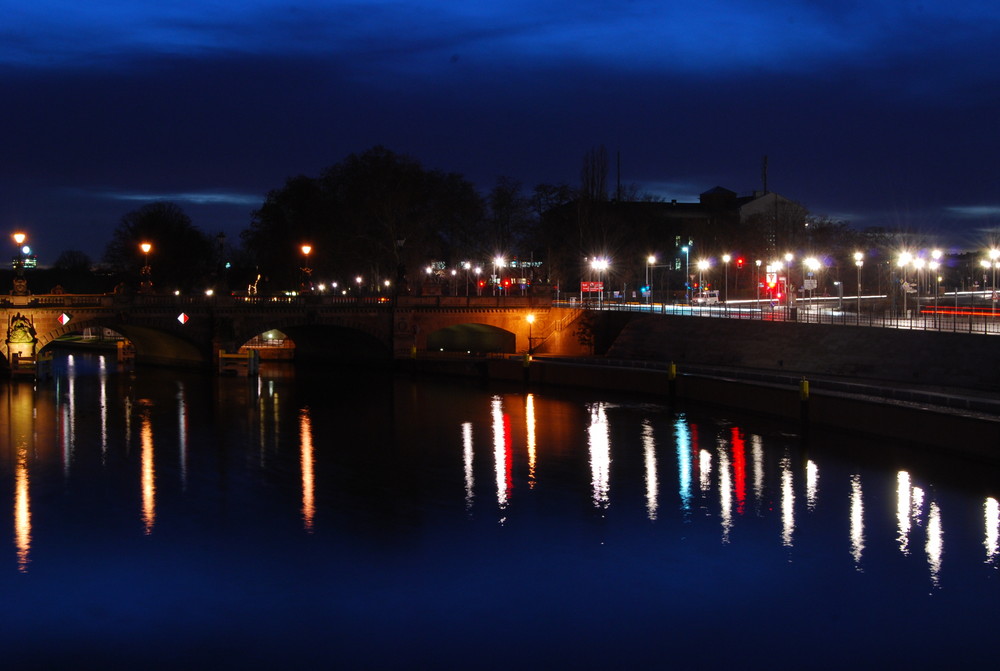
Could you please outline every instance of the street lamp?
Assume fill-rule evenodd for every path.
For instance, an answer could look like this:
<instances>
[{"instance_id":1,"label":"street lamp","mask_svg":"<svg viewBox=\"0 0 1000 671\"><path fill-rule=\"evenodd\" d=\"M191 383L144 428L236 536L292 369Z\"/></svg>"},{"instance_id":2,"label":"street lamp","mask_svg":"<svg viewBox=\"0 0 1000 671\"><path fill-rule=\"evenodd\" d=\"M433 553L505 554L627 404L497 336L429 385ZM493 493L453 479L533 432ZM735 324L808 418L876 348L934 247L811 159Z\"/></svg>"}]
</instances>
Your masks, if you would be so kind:
<instances>
[{"instance_id":1,"label":"street lamp","mask_svg":"<svg viewBox=\"0 0 1000 671\"><path fill-rule=\"evenodd\" d=\"M724 295L723 300L728 306L728 265L732 258L730 254L727 253L722 256L722 260L724 263Z\"/></svg>"},{"instance_id":2,"label":"street lamp","mask_svg":"<svg viewBox=\"0 0 1000 671\"><path fill-rule=\"evenodd\" d=\"M302 244L300 249L304 257L304 266L302 269L303 279L301 289L301 293L307 294L311 292L312 288L311 283L311 276L312 270L309 266L308 258L312 250L312 246L308 244Z\"/></svg>"},{"instance_id":3,"label":"street lamp","mask_svg":"<svg viewBox=\"0 0 1000 671\"><path fill-rule=\"evenodd\" d=\"M941 254L937 249L932 253L932 260L928 263L928 267L932 273L933 272L935 280L934 301L934 316L935 326L937 326L938 320L938 300L940 277L938 274L938 270L940 267L940 262L933 255L935 253Z\"/></svg>"},{"instance_id":4,"label":"street lamp","mask_svg":"<svg viewBox=\"0 0 1000 671\"><path fill-rule=\"evenodd\" d=\"M705 270L710 268L710 262L706 259L702 259L697 262L697 267L699 271L699 293L703 300L705 299L704 286L704 281L703 276Z\"/></svg>"},{"instance_id":5,"label":"street lamp","mask_svg":"<svg viewBox=\"0 0 1000 671\"><path fill-rule=\"evenodd\" d=\"M912 260L912 255L908 252L902 252L897 260L897 266L901 268L903 273L902 287L903 295L903 314L904 318L908 318L907 305L907 298L908 288L906 269L909 264Z\"/></svg>"},{"instance_id":6,"label":"street lamp","mask_svg":"<svg viewBox=\"0 0 1000 671\"><path fill-rule=\"evenodd\" d=\"M755 274L756 296L756 307L759 308L759 296L760 290L759 273L762 262L759 258L755 262Z\"/></svg>"},{"instance_id":7,"label":"street lamp","mask_svg":"<svg viewBox=\"0 0 1000 671\"><path fill-rule=\"evenodd\" d=\"M532 339L532 326L535 320L535 314L530 314L526 316L526 321L528 322L529 330L529 334L528 338L529 342L528 353L529 355L533 354Z\"/></svg>"},{"instance_id":8,"label":"street lamp","mask_svg":"<svg viewBox=\"0 0 1000 671\"><path fill-rule=\"evenodd\" d=\"M151 274L151 268L149 264L149 254L152 248L151 242L142 242L139 246L144 255L144 265L141 270L140 287L140 291L144 293L151 291L152 287Z\"/></svg>"},{"instance_id":9,"label":"street lamp","mask_svg":"<svg viewBox=\"0 0 1000 671\"><path fill-rule=\"evenodd\" d=\"M785 288L786 292L786 302L789 308L792 306L794 298L792 288L794 288L794 284L792 281L792 275L794 255L789 252L784 255L786 274Z\"/></svg>"},{"instance_id":10,"label":"street lamp","mask_svg":"<svg viewBox=\"0 0 1000 671\"><path fill-rule=\"evenodd\" d=\"M857 321L860 322L861 303L862 283L861 273L863 265L864 254L858 250L853 256L857 270Z\"/></svg>"},{"instance_id":11,"label":"street lamp","mask_svg":"<svg viewBox=\"0 0 1000 671\"><path fill-rule=\"evenodd\" d=\"M647 293L646 300L647 304L650 303L652 291L650 270L651 266L655 265L657 260L654 255L650 255L647 257L646 270L646 283Z\"/></svg>"},{"instance_id":12,"label":"street lamp","mask_svg":"<svg viewBox=\"0 0 1000 671\"><path fill-rule=\"evenodd\" d=\"M494 290L494 295L496 295L499 287L501 286L502 273L502 269L504 265L504 258L498 255L494 260L494 275L495 279Z\"/></svg>"},{"instance_id":13,"label":"street lamp","mask_svg":"<svg viewBox=\"0 0 1000 671\"><path fill-rule=\"evenodd\" d=\"M355 279L358 289L358 297L360 300L361 294L363 278L361 276L357 276Z\"/></svg>"},{"instance_id":14,"label":"street lamp","mask_svg":"<svg viewBox=\"0 0 1000 671\"><path fill-rule=\"evenodd\" d=\"M466 261L462 263L462 267L466 272L466 296L468 299L470 293L469 288L471 263Z\"/></svg>"},{"instance_id":15,"label":"street lamp","mask_svg":"<svg viewBox=\"0 0 1000 671\"><path fill-rule=\"evenodd\" d=\"M606 270L609 266L608 260L601 258L603 259L594 259L592 262L593 269L597 271L598 275L599 301L599 309L603 309L603 293L602 272Z\"/></svg>"},{"instance_id":16,"label":"street lamp","mask_svg":"<svg viewBox=\"0 0 1000 671\"><path fill-rule=\"evenodd\" d=\"M996 270L998 263L998 259L1000 259L1000 249L992 248L989 252L989 256L992 268L992 292L991 296L993 317L995 317L997 300L996 279Z\"/></svg>"},{"instance_id":17,"label":"street lamp","mask_svg":"<svg viewBox=\"0 0 1000 671\"><path fill-rule=\"evenodd\" d=\"M477 279L476 281L477 289L477 296L481 296L481 287L479 283L479 276L482 270L481 267L478 266L474 268L474 273Z\"/></svg>"},{"instance_id":18,"label":"street lamp","mask_svg":"<svg viewBox=\"0 0 1000 671\"><path fill-rule=\"evenodd\" d=\"M685 279L686 301L689 305L691 300L690 283L692 278L690 274L690 246L683 246L682 251L685 255Z\"/></svg>"}]
</instances>

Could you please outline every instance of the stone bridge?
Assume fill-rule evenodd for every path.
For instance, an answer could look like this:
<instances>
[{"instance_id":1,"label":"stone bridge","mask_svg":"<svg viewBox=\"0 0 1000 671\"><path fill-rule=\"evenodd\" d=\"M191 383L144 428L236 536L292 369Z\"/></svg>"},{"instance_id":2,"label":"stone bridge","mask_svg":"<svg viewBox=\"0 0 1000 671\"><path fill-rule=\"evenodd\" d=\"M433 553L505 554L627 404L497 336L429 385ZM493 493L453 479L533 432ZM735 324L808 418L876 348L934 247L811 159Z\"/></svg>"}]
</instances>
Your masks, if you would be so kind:
<instances>
[{"instance_id":1,"label":"stone bridge","mask_svg":"<svg viewBox=\"0 0 1000 671\"><path fill-rule=\"evenodd\" d=\"M255 336L276 328L294 341L297 360L335 360L407 356L413 351L464 351L476 353L546 351L579 316L579 311L552 307L550 300L533 297L439 297L353 298L318 295L303 296L199 297L148 295L119 296L110 295L53 294L3 297L0 302L7 326L7 336L3 343L4 363L32 361L57 338L90 329L111 329L131 341L137 362L189 366L211 365L220 351L233 353Z\"/></svg>"}]
</instances>

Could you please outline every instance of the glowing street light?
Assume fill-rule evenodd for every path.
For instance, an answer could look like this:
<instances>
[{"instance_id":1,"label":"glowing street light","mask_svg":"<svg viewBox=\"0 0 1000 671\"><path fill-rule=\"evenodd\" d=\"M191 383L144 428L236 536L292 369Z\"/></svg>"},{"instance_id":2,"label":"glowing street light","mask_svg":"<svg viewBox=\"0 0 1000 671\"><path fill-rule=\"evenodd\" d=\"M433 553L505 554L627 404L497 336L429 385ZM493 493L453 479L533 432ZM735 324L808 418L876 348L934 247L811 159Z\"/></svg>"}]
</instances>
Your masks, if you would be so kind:
<instances>
[{"instance_id":1,"label":"glowing street light","mask_svg":"<svg viewBox=\"0 0 1000 671\"><path fill-rule=\"evenodd\" d=\"M143 242L138 246L144 255L144 265L141 270L140 287L140 291L144 293L152 291L151 268L149 264L149 255L152 248L152 244L148 242Z\"/></svg>"},{"instance_id":2,"label":"glowing street light","mask_svg":"<svg viewBox=\"0 0 1000 671\"><path fill-rule=\"evenodd\" d=\"M902 252L897 260L897 266L902 269L903 273L902 287L903 295L903 310L904 318L908 318L907 305L907 295L909 287L907 281L906 269L913 259L912 254L908 252Z\"/></svg>"},{"instance_id":3,"label":"glowing street light","mask_svg":"<svg viewBox=\"0 0 1000 671\"><path fill-rule=\"evenodd\" d=\"M680 249L685 255L685 278L686 302L690 304L691 295L690 294L690 282L691 278L690 273L690 250L689 246L684 246Z\"/></svg>"},{"instance_id":4,"label":"glowing street light","mask_svg":"<svg viewBox=\"0 0 1000 671\"><path fill-rule=\"evenodd\" d=\"M857 320L860 321L861 305L862 281L861 273L864 261L864 256L862 252L856 251L853 256L857 271Z\"/></svg>"},{"instance_id":5,"label":"glowing street light","mask_svg":"<svg viewBox=\"0 0 1000 671\"><path fill-rule=\"evenodd\" d=\"M312 246L309 244L301 244L300 250L304 258L304 265L301 269L303 275L303 279L301 287L301 293L311 293L312 288L311 281L311 276L312 270L309 266L309 256L312 250Z\"/></svg>"},{"instance_id":6,"label":"glowing street light","mask_svg":"<svg viewBox=\"0 0 1000 671\"><path fill-rule=\"evenodd\" d=\"M759 308L760 292L760 287L759 276L760 268L762 264L762 260L758 259L755 262L755 274L756 296L756 302L755 306Z\"/></svg>"},{"instance_id":7,"label":"glowing street light","mask_svg":"<svg viewBox=\"0 0 1000 671\"><path fill-rule=\"evenodd\" d=\"M602 273L609 268L609 262L605 259L601 258L592 260L592 268L597 271L598 275L599 297L599 309L602 309L603 305L603 292Z\"/></svg>"},{"instance_id":8,"label":"glowing street light","mask_svg":"<svg viewBox=\"0 0 1000 671\"><path fill-rule=\"evenodd\" d=\"M493 294L496 295L499 287L501 286L502 274L502 268L504 267L505 259L501 256L494 257L494 273L495 281Z\"/></svg>"},{"instance_id":9,"label":"glowing street light","mask_svg":"<svg viewBox=\"0 0 1000 671\"><path fill-rule=\"evenodd\" d=\"M535 320L535 314L529 314L525 317L529 327L529 333L528 337L529 343L528 353L529 355L533 354L532 339L532 326Z\"/></svg>"},{"instance_id":10,"label":"glowing street light","mask_svg":"<svg viewBox=\"0 0 1000 671\"><path fill-rule=\"evenodd\" d=\"M706 259L702 259L697 262L697 268L699 271L699 295L704 299L705 294L704 293L704 278L703 280L704 271L710 268L711 266L710 262Z\"/></svg>"},{"instance_id":11,"label":"glowing street light","mask_svg":"<svg viewBox=\"0 0 1000 671\"><path fill-rule=\"evenodd\" d=\"M652 292L650 268L658 262L654 255L648 255L646 262L646 280L647 294L646 299L647 305L650 301Z\"/></svg>"},{"instance_id":12,"label":"glowing street light","mask_svg":"<svg viewBox=\"0 0 1000 671\"><path fill-rule=\"evenodd\" d=\"M730 254L727 253L722 256L722 260L724 264L724 294L723 298L724 302L728 304L728 265L732 258Z\"/></svg>"},{"instance_id":13,"label":"glowing street light","mask_svg":"<svg viewBox=\"0 0 1000 671\"><path fill-rule=\"evenodd\" d=\"M476 277L477 296L482 296L481 288L479 281L479 277L482 271L481 267L478 266L474 268L474 273Z\"/></svg>"},{"instance_id":14,"label":"glowing street light","mask_svg":"<svg viewBox=\"0 0 1000 671\"><path fill-rule=\"evenodd\" d=\"M997 259L1000 259L1000 249L993 248L989 250L990 264L992 268L992 292L991 296L992 308L992 313L995 318L996 307L998 296L996 286L996 269L999 263Z\"/></svg>"}]
</instances>

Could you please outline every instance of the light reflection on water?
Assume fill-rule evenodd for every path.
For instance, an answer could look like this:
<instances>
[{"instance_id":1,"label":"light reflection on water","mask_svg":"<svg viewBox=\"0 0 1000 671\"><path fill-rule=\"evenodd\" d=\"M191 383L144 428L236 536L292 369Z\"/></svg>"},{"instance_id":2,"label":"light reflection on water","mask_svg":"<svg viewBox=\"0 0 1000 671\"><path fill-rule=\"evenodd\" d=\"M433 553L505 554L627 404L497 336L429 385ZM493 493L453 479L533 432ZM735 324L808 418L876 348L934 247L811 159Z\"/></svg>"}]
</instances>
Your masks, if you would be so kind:
<instances>
[{"instance_id":1,"label":"light reflection on water","mask_svg":"<svg viewBox=\"0 0 1000 671\"><path fill-rule=\"evenodd\" d=\"M358 389L337 379L216 379L161 371L121 374L103 359L73 356L53 383L6 386L8 448L0 469L12 516L9 572L0 571L0 588L12 595L0 643L35 656L46 648L14 614L29 607L43 620L65 611L82 613L65 625L70 642L104 630L109 658L124 652L144 664L178 643L177 600L200 614L198 646L224 658L267 663L266 645L280 650L308 638L319 657L383 668L404 665L414 649L421 660L446 665L473 656L472 666L507 666L518 657L490 646L487 631L500 625L537 659L558 659L585 668L659 659L687 640L691 661L747 661L718 642L714 624L735 624L727 613L741 611L739 637L762 650L781 650L788 665L834 666L855 654L824 642L852 638L869 653L899 660L898 640L937 621L941 635L929 634L947 658L956 627L971 634L996 604L1000 506L982 471L974 486L952 472L961 460L918 457L902 469L904 449L881 461L872 445L857 437L814 438L808 446L758 420L736 420L658 405L547 391L502 391L385 380ZM220 641L235 630L245 631L240 648ZM45 604L49 589L60 589L61 603ZM141 614L128 606L141 594ZM90 624L83 612L103 613ZM378 645L385 635L400 645Z\"/></svg>"}]
</instances>

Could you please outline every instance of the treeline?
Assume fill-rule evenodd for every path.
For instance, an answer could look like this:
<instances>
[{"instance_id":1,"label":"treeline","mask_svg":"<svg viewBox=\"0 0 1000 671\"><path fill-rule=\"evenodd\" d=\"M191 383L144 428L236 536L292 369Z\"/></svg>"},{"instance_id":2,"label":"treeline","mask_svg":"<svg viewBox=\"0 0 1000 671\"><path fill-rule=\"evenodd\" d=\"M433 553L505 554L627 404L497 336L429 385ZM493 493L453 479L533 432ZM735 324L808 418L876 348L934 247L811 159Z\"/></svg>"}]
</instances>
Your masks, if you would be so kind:
<instances>
[{"instance_id":1,"label":"treeline","mask_svg":"<svg viewBox=\"0 0 1000 671\"><path fill-rule=\"evenodd\" d=\"M40 293L58 285L71 292L110 291L113 287L135 286L147 259L138 246L150 241L152 277L156 291L200 292L209 287L224 291L244 289L255 281L262 292L297 288L307 265L317 279L337 280L350 287L359 276L367 286L388 286L404 291L424 281L426 268L461 268L464 261L484 266L484 274L495 257L539 260L535 283L570 286L583 274L583 259L597 255L612 259L612 275L634 286L650 253L676 254L677 237L653 226L633 227L599 216L601 204L620 202L640 203L660 200L630 185L617 187L609 195L606 152L601 148L588 152L582 163L580 185L540 184L528 189L511 178L502 178L484 195L461 175L423 167L419 161L379 146L351 156L313 176L296 175L268 194L237 241L200 231L177 204L154 202L123 215L95 271L89 258L77 251L64 252L48 272L34 271L33 292ZM743 254L759 258L770 247L821 245L833 255L888 244L885 232L858 232L843 223L810 217L803 207L780 229L761 229L698 231L699 252ZM303 243L312 247L307 259L302 252Z\"/></svg>"}]
</instances>

